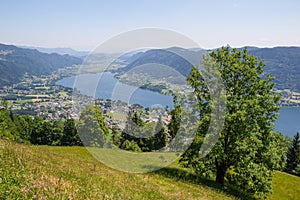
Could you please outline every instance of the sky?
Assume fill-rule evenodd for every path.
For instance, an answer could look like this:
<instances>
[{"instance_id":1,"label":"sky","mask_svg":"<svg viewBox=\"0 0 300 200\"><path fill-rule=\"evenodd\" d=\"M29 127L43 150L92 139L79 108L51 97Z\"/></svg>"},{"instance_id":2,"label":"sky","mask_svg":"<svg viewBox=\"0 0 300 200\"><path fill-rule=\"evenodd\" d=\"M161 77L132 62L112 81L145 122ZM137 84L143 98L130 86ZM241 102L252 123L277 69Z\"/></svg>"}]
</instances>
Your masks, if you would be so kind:
<instances>
[{"instance_id":1,"label":"sky","mask_svg":"<svg viewBox=\"0 0 300 200\"><path fill-rule=\"evenodd\" d=\"M295 0L182 0L67 0L0 0L0 43L40 47L69 47L79 50L91 50L111 38L121 33L142 28L157 28L171 30L182 34L196 42L202 48L215 48L227 44L233 47L250 46L266 47L281 46L300 46L300 1Z\"/></svg>"}]
</instances>

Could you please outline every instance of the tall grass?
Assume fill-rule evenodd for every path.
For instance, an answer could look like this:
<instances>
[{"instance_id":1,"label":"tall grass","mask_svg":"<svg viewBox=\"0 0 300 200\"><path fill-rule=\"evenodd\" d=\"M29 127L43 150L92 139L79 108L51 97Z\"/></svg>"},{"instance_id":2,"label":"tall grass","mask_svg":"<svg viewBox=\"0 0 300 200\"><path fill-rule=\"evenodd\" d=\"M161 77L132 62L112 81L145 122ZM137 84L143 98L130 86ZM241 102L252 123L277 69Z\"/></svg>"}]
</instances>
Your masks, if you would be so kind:
<instances>
[{"instance_id":1,"label":"tall grass","mask_svg":"<svg viewBox=\"0 0 300 200\"><path fill-rule=\"evenodd\" d=\"M293 200L300 199L300 178L293 175L288 174L283 172L277 172L273 178L273 187L274 193L271 195L270 200L279 200L277 199L284 200Z\"/></svg>"},{"instance_id":2,"label":"tall grass","mask_svg":"<svg viewBox=\"0 0 300 200\"><path fill-rule=\"evenodd\" d=\"M223 199L231 199L233 198L216 189L205 186L188 183L178 180L153 173L149 174L130 174L112 169L100 163L93 157L89 153L84 147L61 147L39 146L28 146L14 143L4 140L0 140L0 199L123 199Z\"/></svg>"},{"instance_id":3,"label":"tall grass","mask_svg":"<svg viewBox=\"0 0 300 200\"><path fill-rule=\"evenodd\" d=\"M155 172L144 174L132 174L118 171L110 168L100 163L83 147L64 147L42 146L31 146L14 143L10 141L0 139L0 199L108 199L179 199L252 199L252 197L242 193L230 187L222 188L212 181L201 179L189 172L176 166L165 168ZM300 178L279 172L275 176L273 181L274 193L269 199L300 199L300 193L299 188Z\"/></svg>"}]
</instances>

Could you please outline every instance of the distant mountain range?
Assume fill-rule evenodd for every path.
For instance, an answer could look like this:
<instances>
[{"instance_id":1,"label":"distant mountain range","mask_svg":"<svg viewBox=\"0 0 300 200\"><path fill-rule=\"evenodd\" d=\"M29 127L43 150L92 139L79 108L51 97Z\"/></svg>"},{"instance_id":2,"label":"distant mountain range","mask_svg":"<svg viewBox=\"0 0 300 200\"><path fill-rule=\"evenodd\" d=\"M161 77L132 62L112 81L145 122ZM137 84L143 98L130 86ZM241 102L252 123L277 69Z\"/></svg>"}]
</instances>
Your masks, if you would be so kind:
<instances>
[{"instance_id":1,"label":"distant mountain range","mask_svg":"<svg viewBox=\"0 0 300 200\"><path fill-rule=\"evenodd\" d=\"M68 55L77 57L82 58L86 57L91 52L85 51L78 51L71 48L48 48L40 47L22 46L18 46L21 48L31 49L35 49L43 53L49 53L47 54L56 53L62 55Z\"/></svg>"},{"instance_id":2,"label":"distant mountain range","mask_svg":"<svg viewBox=\"0 0 300 200\"><path fill-rule=\"evenodd\" d=\"M31 49L21 48L11 45L0 44L0 87L18 82L26 72L33 75L37 75L48 74L59 68L76 64L81 64L83 59L89 52L79 52L69 48L51 48L53 49L43 48ZM118 69L118 73L124 73L132 70L139 66L151 63L164 65L172 68L184 76L188 76L191 69L191 64L196 65L202 60L202 54L212 50L196 49L187 49L176 47L165 49L158 49L142 50L129 53L123 55L119 58L121 64L126 67ZM265 71L273 76L277 76L275 81L277 89L289 89L300 92L300 47L280 47L268 48L248 47L249 55L253 55L265 61L266 66ZM97 60L109 55L102 55L101 57L97 56ZM42 53L41 51L46 52L48 53Z\"/></svg>"},{"instance_id":3,"label":"distant mountain range","mask_svg":"<svg viewBox=\"0 0 300 200\"><path fill-rule=\"evenodd\" d=\"M67 55L60 55L56 53L49 54L40 52L36 50L20 48L12 45L8 45L0 44L0 87L7 85L11 85L11 84L19 82L22 78L25 73L32 75L46 75L60 68L73 65L74 64L82 64L82 59L75 57Z\"/></svg>"},{"instance_id":4,"label":"distant mountain range","mask_svg":"<svg viewBox=\"0 0 300 200\"><path fill-rule=\"evenodd\" d=\"M249 47L248 50L250 55L254 55L260 59L264 60L266 67L265 69L266 73L276 77L276 80L274 80L277 89L289 89L300 92L300 47L283 47L265 48ZM135 54L128 58L128 63L126 67L119 69L119 73L123 73L131 71L137 67L150 63L154 63L168 66L174 69L183 75L188 76L190 72L192 65L197 65L201 61L203 53L212 50L195 49L197 50L186 49L175 47L167 49L153 49Z\"/></svg>"}]
</instances>

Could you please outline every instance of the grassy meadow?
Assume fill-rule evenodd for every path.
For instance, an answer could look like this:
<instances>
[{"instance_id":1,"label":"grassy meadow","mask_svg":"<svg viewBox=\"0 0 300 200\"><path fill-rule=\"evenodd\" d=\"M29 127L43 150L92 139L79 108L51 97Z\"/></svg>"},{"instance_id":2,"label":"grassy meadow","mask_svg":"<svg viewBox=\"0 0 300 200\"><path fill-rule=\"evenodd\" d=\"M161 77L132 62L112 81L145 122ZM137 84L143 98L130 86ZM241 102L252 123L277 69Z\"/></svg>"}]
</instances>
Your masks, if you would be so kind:
<instances>
[{"instance_id":1,"label":"grassy meadow","mask_svg":"<svg viewBox=\"0 0 300 200\"><path fill-rule=\"evenodd\" d=\"M119 171L108 167L95 159L86 148L82 147L31 146L14 143L10 141L0 139L0 199L239 199L252 198L240 193L229 187L225 189L218 187L213 181L198 179L187 171L180 168L174 164L159 171L148 173L133 174ZM300 178L283 173L277 172L273 180L274 194L269 198L274 199L300 199L300 192L299 188Z\"/></svg>"}]
</instances>

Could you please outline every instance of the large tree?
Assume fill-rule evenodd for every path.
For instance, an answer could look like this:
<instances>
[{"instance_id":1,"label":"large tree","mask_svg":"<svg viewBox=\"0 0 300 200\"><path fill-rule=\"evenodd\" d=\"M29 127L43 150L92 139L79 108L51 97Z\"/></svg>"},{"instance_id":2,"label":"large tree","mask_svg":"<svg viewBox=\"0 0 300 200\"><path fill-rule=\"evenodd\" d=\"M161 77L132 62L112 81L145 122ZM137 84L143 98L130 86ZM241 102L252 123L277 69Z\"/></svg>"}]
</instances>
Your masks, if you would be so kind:
<instances>
[{"instance_id":1,"label":"large tree","mask_svg":"<svg viewBox=\"0 0 300 200\"><path fill-rule=\"evenodd\" d=\"M199 174L203 175L214 176L217 183L224 184L227 176L228 180L247 192L259 194L259 195L266 194L271 191L272 170L279 168L285 151L284 138L273 131L274 127L273 123L276 119L279 108L277 104L281 97L274 90L273 77L264 74L264 63L253 56L248 55L247 47L240 51L227 46L212 52L205 56L202 65L205 69L201 71L199 67L193 67L191 72L187 80L189 84L194 90L194 94L197 98L196 107L200 115L199 126L197 136L192 145L182 158L182 162L194 168ZM210 91L215 73L220 75L225 94L219 98L226 97L225 110L225 120L222 131L219 133L219 137L216 143L212 148L209 154L202 158L198 155L202 145L205 145L205 135L208 131L210 123L214 123L211 112L214 106L222 107L212 100L211 96L214 91Z\"/></svg>"}]
</instances>

